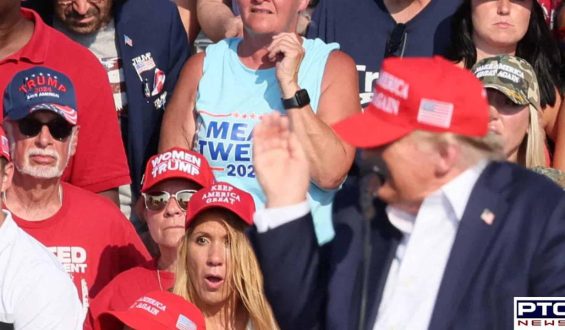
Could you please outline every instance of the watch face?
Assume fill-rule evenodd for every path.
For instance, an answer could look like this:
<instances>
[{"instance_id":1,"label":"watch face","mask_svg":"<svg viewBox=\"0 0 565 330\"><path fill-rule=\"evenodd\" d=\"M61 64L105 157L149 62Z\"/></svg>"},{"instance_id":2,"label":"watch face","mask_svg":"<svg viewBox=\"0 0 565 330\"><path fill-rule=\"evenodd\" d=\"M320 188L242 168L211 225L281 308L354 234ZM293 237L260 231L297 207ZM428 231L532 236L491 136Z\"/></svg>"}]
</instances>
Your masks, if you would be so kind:
<instances>
[{"instance_id":1,"label":"watch face","mask_svg":"<svg viewBox=\"0 0 565 330\"><path fill-rule=\"evenodd\" d=\"M309 95L306 89L298 90L295 96L297 100L300 107L307 105L310 103Z\"/></svg>"},{"instance_id":2,"label":"watch face","mask_svg":"<svg viewBox=\"0 0 565 330\"><path fill-rule=\"evenodd\" d=\"M302 90L297 91L293 97L289 99L283 99L283 105L285 109L300 108L301 108L309 104L310 104L310 99L308 93L305 89L300 89Z\"/></svg>"}]
</instances>

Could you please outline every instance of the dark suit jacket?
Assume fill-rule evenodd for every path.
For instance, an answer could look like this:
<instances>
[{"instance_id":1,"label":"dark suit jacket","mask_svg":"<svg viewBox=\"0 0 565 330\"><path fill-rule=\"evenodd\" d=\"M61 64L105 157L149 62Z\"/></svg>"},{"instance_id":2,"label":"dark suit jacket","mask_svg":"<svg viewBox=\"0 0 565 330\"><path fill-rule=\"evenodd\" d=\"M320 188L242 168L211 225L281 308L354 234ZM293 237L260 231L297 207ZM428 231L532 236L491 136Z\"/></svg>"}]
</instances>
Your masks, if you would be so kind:
<instances>
[{"instance_id":1,"label":"dark suit jacket","mask_svg":"<svg viewBox=\"0 0 565 330\"><path fill-rule=\"evenodd\" d=\"M171 97L182 68L189 56L190 51L186 34L176 6L170 0L114 0L114 8L113 15L115 22L117 51L122 61L128 106L127 119L121 120L123 141L126 149L132 182L132 191L134 200L140 196L141 182L147 160L157 152L162 117L166 107L166 103ZM22 5L36 10L48 24L53 25L53 1L27 0ZM155 69L161 70L165 75L164 85L159 93L147 95L144 92L144 82L147 82L150 91L153 91L155 79ZM148 53L153 60L156 67L138 74L133 62Z\"/></svg>"},{"instance_id":2,"label":"dark suit jacket","mask_svg":"<svg viewBox=\"0 0 565 330\"><path fill-rule=\"evenodd\" d=\"M513 329L513 296L565 296L565 192L545 178L518 166L506 163L490 163L480 176L471 194L459 226L441 283L429 326L430 329ZM343 210L334 217L336 239L324 247L317 247L310 215L294 221L262 234L251 233L251 237L264 274L266 291L282 329L373 329L390 264L401 235L388 221L383 204L377 201L377 216L369 222L353 216L354 210ZM480 218L486 208L496 215L491 226Z\"/></svg>"}]
</instances>

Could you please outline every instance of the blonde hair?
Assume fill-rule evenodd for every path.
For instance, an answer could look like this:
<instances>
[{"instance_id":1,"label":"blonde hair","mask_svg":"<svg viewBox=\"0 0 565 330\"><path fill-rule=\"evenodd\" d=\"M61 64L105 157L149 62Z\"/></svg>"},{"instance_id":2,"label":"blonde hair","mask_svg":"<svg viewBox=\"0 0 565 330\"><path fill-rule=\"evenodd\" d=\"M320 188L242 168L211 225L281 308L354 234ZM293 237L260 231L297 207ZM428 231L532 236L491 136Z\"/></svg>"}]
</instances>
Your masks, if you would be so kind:
<instances>
[{"instance_id":1,"label":"blonde hair","mask_svg":"<svg viewBox=\"0 0 565 330\"><path fill-rule=\"evenodd\" d=\"M228 248L227 277L231 280L226 282L228 289L235 288L235 293L248 313L254 329L259 330L265 330L278 329L271 307L265 296L263 288L263 276L251 245L244 231L246 227L245 223L230 212L226 212L219 209L214 209L205 212L197 217L187 230L180 247L176 273L176 278L173 292L192 302L202 309L195 288L195 284L190 277L188 271L189 240L198 222L204 218L203 216L212 212L219 212L222 216L222 222L228 233ZM235 313L237 305L227 306L231 313ZM230 299L231 303L235 304L236 299Z\"/></svg>"},{"instance_id":2,"label":"blonde hair","mask_svg":"<svg viewBox=\"0 0 565 330\"><path fill-rule=\"evenodd\" d=\"M527 132L518 150L517 162L527 168L532 168L537 166L548 167L545 151L545 133L542 128L540 123L538 110L531 105L528 106L529 116L529 124Z\"/></svg>"}]
</instances>

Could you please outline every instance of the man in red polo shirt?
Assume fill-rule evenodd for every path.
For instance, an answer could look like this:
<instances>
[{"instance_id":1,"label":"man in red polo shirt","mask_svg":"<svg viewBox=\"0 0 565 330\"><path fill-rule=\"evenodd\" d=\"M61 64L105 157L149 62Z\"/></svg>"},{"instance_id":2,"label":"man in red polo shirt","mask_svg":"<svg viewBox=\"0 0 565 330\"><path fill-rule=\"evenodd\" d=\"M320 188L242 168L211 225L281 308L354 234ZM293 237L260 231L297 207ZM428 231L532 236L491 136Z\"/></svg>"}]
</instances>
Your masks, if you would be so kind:
<instances>
[{"instance_id":1,"label":"man in red polo shirt","mask_svg":"<svg viewBox=\"0 0 565 330\"><path fill-rule=\"evenodd\" d=\"M77 105L81 110L81 115L78 121L80 128L80 135L76 153L69 163L63 176L63 180L90 191L103 194L110 197L117 203L117 186L130 183L129 172L114 108L112 94L104 68L89 50L76 44L62 34L47 26L35 12L21 8L20 0L2 0L0 4L0 91L4 91L7 84L17 72L36 65L43 65L64 73L69 76L76 88ZM0 117L3 111L2 103L0 105Z\"/></svg>"}]
</instances>

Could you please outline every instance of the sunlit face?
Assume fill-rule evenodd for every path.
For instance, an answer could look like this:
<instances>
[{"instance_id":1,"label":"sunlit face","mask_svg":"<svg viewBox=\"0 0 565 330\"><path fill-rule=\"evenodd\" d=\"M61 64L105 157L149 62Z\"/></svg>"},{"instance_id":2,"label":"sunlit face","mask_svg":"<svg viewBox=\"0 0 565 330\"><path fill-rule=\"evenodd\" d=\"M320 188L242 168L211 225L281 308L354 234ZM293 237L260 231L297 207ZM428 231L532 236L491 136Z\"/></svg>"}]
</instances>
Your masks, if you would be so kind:
<instances>
[{"instance_id":1,"label":"sunlit face","mask_svg":"<svg viewBox=\"0 0 565 330\"><path fill-rule=\"evenodd\" d=\"M433 179L435 176L435 163L437 160L437 153L431 144L417 141L412 135L408 135L398 140L380 148L368 149L363 151L364 157L368 158L381 157L387 168L388 176L384 183L380 186L376 192L379 198L391 205L409 203L420 202L426 197L428 193L437 189L433 184Z\"/></svg>"},{"instance_id":2,"label":"sunlit face","mask_svg":"<svg viewBox=\"0 0 565 330\"><path fill-rule=\"evenodd\" d=\"M244 28L248 32L254 34L277 34L283 32L295 32L297 27L299 12L306 9L308 1L302 0L238 0L238 3Z\"/></svg>"},{"instance_id":3,"label":"sunlit face","mask_svg":"<svg viewBox=\"0 0 565 330\"><path fill-rule=\"evenodd\" d=\"M90 34L98 31L103 26L111 20L113 0L54 0L55 14L58 20L64 24L66 28L75 33L80 34Z\"/></svg>"},{"instance_id":4,"label":"sunlit face","mask_svg":"<svg viewBox=\"0 0 565 330\"><path fill-rule=\"evenodd\" d=\"M194 286L195 292L200 302L208 306L216 306L224 304L234 295L234 289L230 282L229 269L230 267L229 262L231 253L230 248L228 231L224 222L226 218L222 213L214 210L204 212L192 225L194 229L188 238L188 243L187 266L189 275Z\"/></svg>"},{"instance_id":5,"label":"sunlit face","mask_svg":"<svg viewBox=\"0 0 565 330\"><path fill-rule=\"evenodd\" d=\"M39 178L49 179L61 177L71 156L74 154L76 146L76 136L78 133L75 126L75 131L68 137L62 141L55 139L51 134L48 127L44 125L38 135L29 137L22 134L19 129L17 123L11 121L11 131L13 136L11 149L14 164L17 172L34 177ZM47 123L57 118L58 115L49 111L37 111L30 115L43 123Z\"/></svg>"},{"instance_id":6,"label":"sunlit face","mask_svg":"<svg viewBox=\"0 0 565 330\"><path fill-rule=\"evenodd\" d=\"M161 247L177 248L185 232L185 218L186 212L179 205L176 199L171 196L165 207L160 210L155 210L145 209L145 216L150 234L155 243ZM151 188L148 193L165 191L173 195L177 192L183 190L196 190L201 189L199 185L191 181L182 179L170 179L159 183Z\"/></svg>"},{"instance_id":7,"label":"sunlit face","mask_svg":"<svg viewBox=\"0 0 565 330\"><path fill-rule=\"evenodd\" d=\"M488 100L490 107L490 119L489 126L490 130L500 136L503 142L504 152L509 161L516 161L519 148L526 136L529 125L529 116L528 105L518 105L514 103L502 93L493 89L487 89Z\"/></svg>"},{"instance_id":8,"label":"sunlit face","mask_svg":"<svg viewBox=\"0 0 565 330\"><path fill-rule=\"evenodd\" d=\"M503 51L510 49L514 52L518 42L526 35L530 19L532 8L532 0L471 0L471 10L473 29L473 38L474 42L477 47L488 47L491 51L499 49Z\"/></svg>"}]
</instances>

